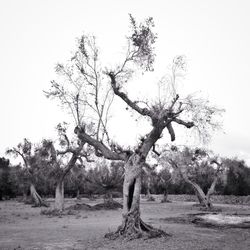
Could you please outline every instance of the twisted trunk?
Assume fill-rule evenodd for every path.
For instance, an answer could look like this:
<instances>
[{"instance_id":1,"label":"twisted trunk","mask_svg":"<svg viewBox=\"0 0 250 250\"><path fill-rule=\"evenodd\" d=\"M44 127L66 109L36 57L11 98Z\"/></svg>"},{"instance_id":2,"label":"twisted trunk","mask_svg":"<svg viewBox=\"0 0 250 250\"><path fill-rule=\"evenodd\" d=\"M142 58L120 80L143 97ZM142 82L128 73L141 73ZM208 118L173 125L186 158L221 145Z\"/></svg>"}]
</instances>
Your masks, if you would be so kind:
<instances>
[{"instance_id":1,"label":"twisted trunk","mask_svg":"<svg viewBox=\"0 0 250 250\"><path fill-rule=\"evenodd\" d=\"M168 235L164 231L156 229L142 221L140 214L140 205L141 183L141 174L143 162L140 156L134 153L125 164L125 176L123 186L123 213L122 218L123 216L122 224L115 233L106 234L106 237L113 239L119 236L122 236L131 239L139 238L144 236L149 237L156 237L164 235Z\"/></svg>"},{"instance_id":2,"label":"twisted trunk","mask_svg":"<svg viewBox=\"0 0 250 250\"><path fill-rule=\"evenodd\" d=\"M56 186L55 199L55 209L59 211L63 211L64 207L64 185L63 178L60 178L57 182Z\"/></svg>"}]
</instances>

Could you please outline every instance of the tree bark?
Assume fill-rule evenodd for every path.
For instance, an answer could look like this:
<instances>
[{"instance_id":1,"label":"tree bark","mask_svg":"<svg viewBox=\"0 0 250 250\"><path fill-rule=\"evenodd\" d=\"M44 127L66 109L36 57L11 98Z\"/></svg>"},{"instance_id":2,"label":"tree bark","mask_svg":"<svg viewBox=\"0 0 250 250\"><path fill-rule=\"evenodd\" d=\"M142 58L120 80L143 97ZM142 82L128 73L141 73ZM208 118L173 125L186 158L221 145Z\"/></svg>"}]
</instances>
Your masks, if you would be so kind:
<instances>
[{"instance_id":1,"label":"tree bark","mask_svg":"<svg viewBox=\"0 0 250 250\"><path fill-rule=\"evenodd\" d=\"M155 237L164 236L168 235L162 230L156 229L142 221L140 217L140 203L141 185L141 181L142 161L139 155L133 154L125 164L125 176L123 186L123 217L122 224L115 233L106 234L106 237L113 239L117 237L122 236L126 238L133 239L143 237Z\"/></svg>"},{"instance_id":2,"label":"tree bark","mask_svg":"<svg viewBox=\"0 0 250 250\"><path fill-rule=\"evenodd\" d=\"M61 212L63 211L64 207L64 183L62 178L60 178L57 182L56 186L55 199L55 209Z\"/></svg>"},{"instance_id":3,"label":"tree bark","mask_svg":"<svg viewBox=\"0 0 250 250\"><path fill-rule=\"evenodd\" d=\"M35 186L32 182L30 185L30 193L31 199L34 204L34 206L39 207L43 206L48 207L48 206L43 200L39 194L37 192L35 188Z\"/></svg>"}]
</instances>

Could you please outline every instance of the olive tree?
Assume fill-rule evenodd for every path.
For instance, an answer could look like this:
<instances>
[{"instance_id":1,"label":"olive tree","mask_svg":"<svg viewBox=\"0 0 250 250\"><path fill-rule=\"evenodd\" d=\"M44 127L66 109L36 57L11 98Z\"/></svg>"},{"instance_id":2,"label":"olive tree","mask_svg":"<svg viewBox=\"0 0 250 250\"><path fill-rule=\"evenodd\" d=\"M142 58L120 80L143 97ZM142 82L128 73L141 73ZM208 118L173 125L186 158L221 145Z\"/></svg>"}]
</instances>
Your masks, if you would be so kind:
<instances>
[{"instance_id":1,"label":"olive tree","mask_svg":"<svg viewBox=\"0 0 250 250\"><path fill-rule=\"evenodd\" d=\"M161 162L166 164L170 164L172 168L178 172L183 180L191 186L194 190L201 205L207 208L213 208L213 205L211 201L211 195L215 192L215 188L221 173L224 167L221 160L218 156L213 156L211 152L210 155L206 150L202 149L192 149L185 147L181 150L174 146L167 150L161 156ZM200 182L194 179L201 175L209 175L210 179L205 188L202 188L202 183L204 184L205 180L200 180L201 184L197 183Z\"/></svg>"},{"instance_id":2,"label":"olive tree","mask_svg":"<svg viewBox=\"0 0 250 250\"><path fill-rule=\"evenodd\" d=\"M23 142L24 143L19 143L17 146L7 150L6 153L14 156L15 157L19 157L23 160L24 166L24 170L25 170L29 185L31 199L35 206L48 206L48 204L44 202L40 195L38 193L35 186L37 178L38 178L40 172L43 171L44 165L42 161L42 158L37 147L32 144L29 140L25 138Z\"/></svg>"},{"instance_id":3,"label":"olive tree","mask_svg":"<svg viewBox=\"0 0 250 250\"><path fill-rule=\"evenodd\" d=\"M122 62L110 68L101 65L95 37L84 35L78 40L78 47L70 61L66 64L57 64L56 71L59 75L59 79L51 82L51 89L46 92L46 96L59 99L65 108L66 106L73 116L76 124L74 131L80 141L89 145L95 150L95 154L99 157L103 157L109 160L124 162L125 174L123 185L123 212L122 223L116 232L106 235L112 238L120 236L132 238L147 236L160 236L166 233L161 230L156 229L146 223L141 219L140 212L141 174L148 155L163 134L164 129L168 131L172 142L176 138L174 126L179 125L188 129L195 128L201 132L205 129L215 126L214 117L220 111L215 107L211 106L208 101L190 96L180 97L175 88L175 84L181 74L185 69L185 62L183 57L179 56L174 59L168 80L162 80L161 84L169 85L168 91L151 102L133 100L125 89L126 82L130 81L137 72L153 72L155 59L154 46L156 39L153 18L149 17L139 24L130 14L131 33L127 37L127 46ZM108 128L109 112L114 98L119 99L127 106L130 111L145 119L151 126L150 130L142 137L137 145L126 148L111 140Z\"/></svg>"},{"instance_id":4,"label":"olive tree","mask_svg":"<svg viewBox=\"0 0 250 250\"><path fill-rule=\"evenodd\" d=\"M63 211L64 207L64 182L65 178L76 165L77 164L83 166L83 157L87 161L92 161L89 158L88 146L84 143L75 138L71 141L69 139L66 132L66 123L62 124L58 124L57 129L59 136L59 141L57 144L51 140L43 140L41 150L43 150L43 155L50 163L50 169L48 170L55 181L56 185L55 196L55 204L54 208L59 211Z\"/></svg>"}]
</instances>

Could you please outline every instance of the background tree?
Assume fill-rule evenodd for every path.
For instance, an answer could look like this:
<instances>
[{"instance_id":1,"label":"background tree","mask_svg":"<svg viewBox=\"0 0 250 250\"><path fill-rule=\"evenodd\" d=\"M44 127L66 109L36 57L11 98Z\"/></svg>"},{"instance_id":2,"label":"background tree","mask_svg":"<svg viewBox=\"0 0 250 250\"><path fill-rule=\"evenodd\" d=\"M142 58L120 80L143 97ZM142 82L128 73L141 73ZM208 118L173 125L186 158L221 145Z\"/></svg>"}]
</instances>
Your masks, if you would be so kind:
<instances>
[{"instance_id":1,"label":"background tree","mask_svg":"<svg viewBox=\"0 0 250 250\"><path fill-rule=\"evenodd\" d=\"M131 33L127 38L127 49L123 61L111 69L101 67L99 59L99 53L94 37L84 35L79 39L77 51L67 65L58 64L56 71L64 80L60 82L51 81L51 90L45 93L50 97L58 98L64 106L68 107L72 114L76 123L75 132L79 139L93 147L97 156L112 160L124 161L125 175L123 187L123 222L115 234L107 234L108 237L122 236L132 238L144 236L159 236L165 233L161 230L155 229L141 220L140 213L141 173L149 153L161 137L165 128L169 133L172 141L176 140L173 124L184 126L188 128L196 128L201 134L209 135L206 130L218 126L213 117L221 111L210 105L208 101L190 96L181 99L175 88L177 79L185 69L184 57L179 56L174 59L171 70L170 81L165 82L162 79L161 84L168 84L168 91L150 103L138 100L132 100L124 88L126 84L137 71L144 72L152 72L155 56L153 47L157 37L153 31L154 25L153 18L148 18L139 25L130 14ZM110 139L107 123L109 110L114 96L122 101L131 112L135 112L151 125L150 131L144 135L136 146L125 149Z\"/></svg>"},{"instance_id":2,"label":"background tree","mask_svg":"<svg viewBox=\"0 0 250 250\"><path fill-rule=\"evenodd\" d=\"M75 196L79 201L81 198L81 194L85 193L86 185L86 181L85 177L87 176L87 172L84 165L81 163L76 163L74 169L73 167L69 174L69 179L71 184L71 188L74 190Z\"/></svg>"},{"instance_id":3,"label":"background tree","mask_svg":"<svg viewBox=\"0 0 250 250\"><path fill-rule=\"evenodd\" d=\"M145 193L146 197L148 201L155 201L154 196L153 198L152 193L155 193L155 187L157 175L156 169L156 165L153 165L145 164L144 168L143 166L142 177L142 193Z\"/></svg>"},{"instance_id":4,"label":"background tree","mask_svg":"<svg viewBox=\"0 0 250 250\"><path fill-rule=\"evenodd\" d=\"M78 140L74 140L70 141L66 133L66 128L65 124L58 124L57 128L59 135L59 144L61 148L60 150L56 150L54 143L50 140L43 140L42 146L41 150L44 157L50 161L51 168L50 172L53 177L56 183L55 200L55 209L61 212L64 208L64 181L65 177L69 174L71 170L76 164L78 161L83 167L83 162L82 158L84 157L87 161L90 161L88 157L89 157L89 153L86 147L84 149L84 143Z\"/></svg>"},{"instance_id":5,"label":"background tree","mask_svg":"<svg viewBox=\"0 0 250 250\"><path fill-rule=\"evenodd\" d=\"M172 147L162 159L169 163L174 169L178 171L180 175L183 180L194 188L196 194L199 201L202 206L209 208L213 207L211 200L211 195L214 193L216 185L223 167L222 163L215 158L210 157L206 151L201 149L191 149L186 147L182 150L178 150L177 147ZM209 171L212 177L209 184L205 182L206 178L202 179L201 176L208 175ZM212 164L216 164L216 168L212 168ZM201 185L198 185L200 181Z\"/></svg>"},{"instance_id":6,"label":"background tree","mask_svg":"<svg viewBox=\"0 0 250 250\"><path fill-rule=\"evenodd\" d=\"M11 154L15 157L21 157L23 161L24 165L24 170L29 183L30 193L31 199L35 206L48 206L48 204L44 202L40 195L38 193L35 187L39 173L43 168L43 164L41 164L41 159L39 153L37 153L37 149L36 148L30 141L25 138L23 142L24 143L19 143L17 146L7 150L7 154Z\"/></svg>"},{"instance_id":7,"label":"background tree","mask_svg":"<svg viewBox=\"0 0 250 250\"><path fill-rule=\"evenodd\" d=\"M90 183L89 188L91 188L95 194L104 194L104 203L108 203L110 204L114 203L113 196L113 194L118 194L116 193L122 192L122 184L124 176L124 172L123 165L121 162L113 162L109 163L107 160L104 160L96 162L96 167L92 169L89 169L86 179Z\"/></svg>"},{"instance_id":8,"label":"background tree","mask_svg":"<svg viewBox=\"0 0 250 250\"><path fill-rule=\"evenodd\" d=\"M238 195L249 195L250 193L250 171L249 167L247 167L244 161L235 158L233 159L226 159L223 163L226 167L226 177L225 181L224 194L229 195L233 195L231 194Z\"/></svg>"},{"instance_id":9,"label":"background tree","mask_svg":"<svg viewBox=\"0 0 250 250\"><path fill-rule=\"evenodd\" d=\"M163 189L163 199L161 201L162 203L169 202L168 197L169 189L169 185L171 184L173 177L173 173L172 175L168 168L165 167L160 170L158 174L158 181L157 185L162 191Z\"/></svg>"}]
</instances>

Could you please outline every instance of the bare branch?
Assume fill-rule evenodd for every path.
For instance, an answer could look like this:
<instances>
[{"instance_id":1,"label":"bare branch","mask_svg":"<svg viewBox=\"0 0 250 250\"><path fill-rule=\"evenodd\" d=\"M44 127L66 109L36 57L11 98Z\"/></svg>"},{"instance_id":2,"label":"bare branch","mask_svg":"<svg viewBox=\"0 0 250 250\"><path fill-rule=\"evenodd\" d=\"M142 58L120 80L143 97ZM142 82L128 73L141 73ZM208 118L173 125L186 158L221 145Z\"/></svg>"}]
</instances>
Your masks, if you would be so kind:
<instances>
[{"instance_id":1,"label":"bare branch","mask_svg":"<svg viewBox=\"0 0 250 250\"><path fill-rule=\"evenodd\" d=\"M86 133L83 128L76 127L74 131L77 135L80 140L84 141L92 146L99 152L107 159L114 160L122 160L122 161L126 160L127 157L126 154L119 154L110 150L108 147L101 142L93 138Z\"/></svg>"},{"instance_id":2,"label":"bare branch","mask_svg":"<svg viewBox=\"0 0 250 250\"><path fill-rule=\"evenodd\" d=\"M110 72L106 74L110 77L111 81L111 85L115 94L116 95L120 97L124 102L134 110L138 112L140 114L144 116L147 116L152 117L152 114L150 110L146 108L140 108L137 104L137 102L135 102L131 101L128 97L124 92L120 91L120 87L118 86L116 81L115 74L112 72Z\"/></svg>"},{"instance_id":3,"label":"bare branch","mask_svg":"<svg viewBox=\"0 0 250 250\"><path fill-rule=\"evenodd\" d=\"M175 141L175 133L171 123L168 123L166 126L170 135L171 139L171 141Z\"/></svg>"}]
</instances>

